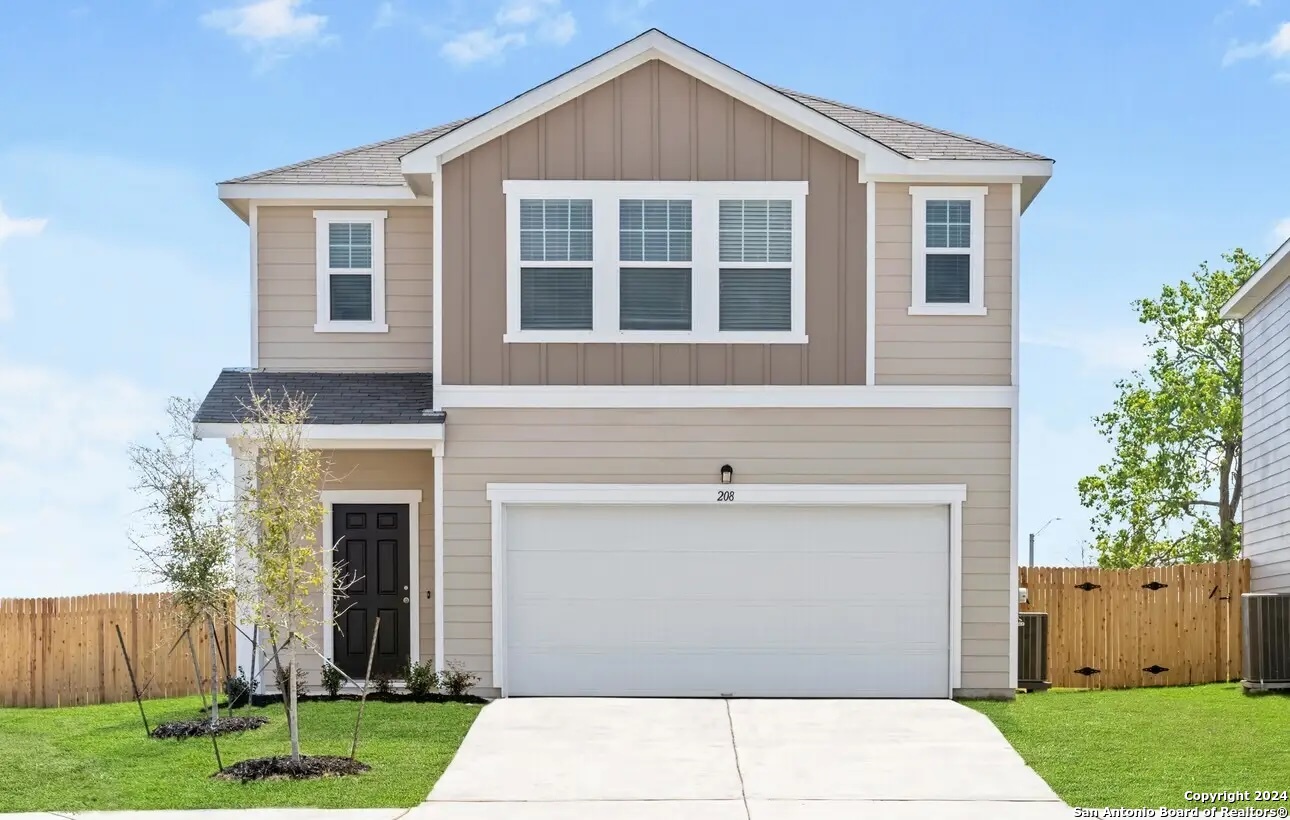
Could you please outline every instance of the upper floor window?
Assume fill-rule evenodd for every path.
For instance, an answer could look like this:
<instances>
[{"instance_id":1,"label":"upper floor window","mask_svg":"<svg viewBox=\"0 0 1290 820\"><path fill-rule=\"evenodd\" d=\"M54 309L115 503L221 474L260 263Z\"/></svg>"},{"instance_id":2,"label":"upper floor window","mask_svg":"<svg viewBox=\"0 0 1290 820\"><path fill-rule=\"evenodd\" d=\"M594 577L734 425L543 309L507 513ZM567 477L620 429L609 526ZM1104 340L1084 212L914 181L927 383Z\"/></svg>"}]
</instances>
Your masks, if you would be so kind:
<instances>
[{"instance_id":1,"label":"upper floor window","mask_svg":"<svg viewBox=\"0 0 1290 820\"><path fill-rule=\"evenodd\" d=\"M509 180L503 184L507 194L508 312L506 342L629 341L805 343L805 182L678 182Z\"/></svg>"},{"instance_id":2,"label":"upper floor window","mask_svg":"<svg viewBox=\"0 0 1290 820\"><path fill-rule=\"evenodd\" d=\"M388 330L385 320L384 211L315 211L317 254L316 288L317 304L316 332L384 332Z\"/></svg>"},{"instance_id":3,"label":"upper floor window","mask_svg":"<svg viewBox=\"0 0 1290 820\"><path fill-rule=\"evenodd\" d=\"M912 294L910 314L939 315L984 315L984 208L985 188L956 188L916 186L910 189L913 205Z\"/></svg>"}]
</instances>

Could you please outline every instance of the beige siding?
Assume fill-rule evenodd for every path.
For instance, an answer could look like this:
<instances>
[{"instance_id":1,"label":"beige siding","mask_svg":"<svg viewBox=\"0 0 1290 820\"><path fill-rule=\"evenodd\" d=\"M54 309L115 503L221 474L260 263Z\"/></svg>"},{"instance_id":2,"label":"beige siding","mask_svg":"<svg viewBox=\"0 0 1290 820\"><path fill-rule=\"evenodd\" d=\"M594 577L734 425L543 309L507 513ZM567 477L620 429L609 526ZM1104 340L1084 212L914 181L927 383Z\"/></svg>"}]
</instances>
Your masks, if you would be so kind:
<instances>
[{"instance_id":1,"label":"beige siding","mask_svg":"<svg viewBox=\"0 0 1290 820\"><path fill-rule=\"evenodd\" d=\"M482 673L484 686L491 686L491 515L484 488L490 482L697 483L715 482L721 464L733 465L737 483L966 483L969 492L963 513L963 687L973 689L999 689L1008 687L1010 496L1010 419L1008 410L901 409L577 410L553 409L453 409L444 466L445 656Z\"/></svg>"},{"instance_id":2,"label":"beige siding","mask_svg":"<svg viewBox=\"0 0 1290 820\"><path fill-rule=\"evenodd\" d=\"M865 380L865 187L858 183L858 162L664 63L653 60L446 164L444 171L444 381L448 384L721 384L863 384ZM506 318L503 179L809 180L807 203L807 345L561 344L502 344Z\"/></svg>"},{"instance_id":3,"label":"beige siding","mask_svg":"<svg viewBox=\"0 0 1290 820\"><path fill-rule=\"evenodd\" d=\"M423 496L419 506L418 539L418 576L421 593L414 605L419 622L419 645L421 659L432 659L434 651L434 607L426 592L434 589L434 469L432 453L422 450L340 450L328 452L334 479L326 483L324 490L420 490ZM319 685L320 659L311 653L303 654L298 658L307 675L307 684L312 687ZM331 534L319 532L318 543L322 548L329 548L333 543ZM322 647L322 626L312 631L315 646ZM322 613L322 597L320 592L316 597L317 612ZM271 673L265 683L272 684L273 679Z\"/></svg>"},{"instance_id":4,"label":"beige siding","mask_svg":"<svg viewBox=\"0 0 1290 820\"><path fill-rule=\"evenodd\" d=\"M1010 384L1012 347L1012 185L990 184L985 201L985 316L909 316L912 286L912 199L909 184L879 183L876 192L876 283L875 371L877 384Z\"/></svg>"},{"instance_id":5,"label":"beige siding","mask_svg":"<svg viewBox=\"0 0 1290 820\"><path fill-rule=\"evenodd\" d=\"M432 366L432 210L427 207L387 207L385 229L387 333L316 333L316 230L312 207L258 207L258 325L259 365L265 368L299 370L429 371Z\"/></svg>"}]
</instances>

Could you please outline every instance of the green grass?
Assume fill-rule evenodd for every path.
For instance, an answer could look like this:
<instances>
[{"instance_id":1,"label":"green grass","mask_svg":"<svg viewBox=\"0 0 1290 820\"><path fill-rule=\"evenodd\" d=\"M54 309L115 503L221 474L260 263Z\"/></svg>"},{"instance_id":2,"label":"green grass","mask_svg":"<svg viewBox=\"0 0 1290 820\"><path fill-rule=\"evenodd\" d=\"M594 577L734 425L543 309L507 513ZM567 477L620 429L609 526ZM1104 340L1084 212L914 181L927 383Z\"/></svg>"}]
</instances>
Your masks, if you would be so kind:
<instances>
[{"instance_id":1,"label":"green grass","mask_svg":"<svg viewBox=\"0 0 1290 820\"><path fill-rule=\"evenodd\" d=\"M989 717L1023 757L1069 805L1088 807L1198 807L1184 799L1185 791L1290 790L1290 695L1243 695L1240 685L1218 684L1189 687L1149 688L1109 691L1053 691L1019 696L1015 702L971 702L967 704ZM1277 808L1287 804L1239 801L1233 804Z\"/></svg>"},{"instance_id":2,"label":"green grass","mask_svg":"<svg viewBox=\"0 0 1290 820\"><path fill-rule=\"evenodd\" d=\"M243 785L209 777L216 769L209 738L158 741L145 737L135 703L50 709L0 709L0 811L298 807L362 808L413 806L423 800L451 760L481 706L455 703L435 704L368 702L364 713L358 759L373 767L360 776L303 781L270 781ZM301 743L304 754L348 755L357 702L307 702L300 704ZM224 763L289 752L287 726L280 704L260 709L238 709L237 714L264 715L271 723L257 730L219 738ZM195 698L144 701L150 723L199 717L200 702Z\"/></svg>"}]
</instances>

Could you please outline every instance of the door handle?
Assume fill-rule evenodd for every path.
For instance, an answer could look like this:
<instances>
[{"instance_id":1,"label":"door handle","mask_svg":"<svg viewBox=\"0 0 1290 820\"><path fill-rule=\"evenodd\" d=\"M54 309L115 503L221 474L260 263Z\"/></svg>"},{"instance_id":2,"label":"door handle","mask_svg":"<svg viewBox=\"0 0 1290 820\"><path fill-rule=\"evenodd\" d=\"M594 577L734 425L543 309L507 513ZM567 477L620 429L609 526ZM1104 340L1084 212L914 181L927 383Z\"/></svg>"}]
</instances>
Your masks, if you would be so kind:
<instances>
[{"instance_id":1,"label":"door handle","mask_svg":"<svg viewBox=\"0 0 1290 820\"><path fill-rule=\"evenodd\" d=\"M406 604L410 603L410 598L408 597L404 597L403 599L403 603Z\"/></svg>"}]
</instances>

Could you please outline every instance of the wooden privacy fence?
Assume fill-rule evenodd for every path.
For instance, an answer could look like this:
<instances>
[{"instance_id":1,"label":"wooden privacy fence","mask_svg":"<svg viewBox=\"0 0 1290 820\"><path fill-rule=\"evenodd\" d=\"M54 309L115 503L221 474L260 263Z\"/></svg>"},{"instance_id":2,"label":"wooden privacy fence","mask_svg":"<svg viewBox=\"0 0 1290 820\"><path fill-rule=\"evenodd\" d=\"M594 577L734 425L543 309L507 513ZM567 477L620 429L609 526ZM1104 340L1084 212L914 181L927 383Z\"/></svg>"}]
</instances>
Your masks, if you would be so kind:
<instances>
[{"instance_id":1,"label":"wooden privacy fence","mask_svg":"<svg viewBox=\"0 0 1290 820\"><path fill-rule=\"evenodd\" d=\"M1029 600L1020 610L1049 613L1049 674L1053 687L1120 688L1207 683L1239 679L1241 671L1241 595L1249 590L1249 561L1242 559L1218 563L1130 569L1020 567L1019 585L1028 590Z\"/></svg>"},{"instance_id":2,"label":"wooden privacy fence","mask_svg":"<svg viewBox=\"0 0 1290 820\"><path fill-rule=\"evenodd\" d=\"M119 626L144 698L196 694L198 687L187 640L183 638L183 625L167 606L164 594L114 593L64 598L0 599L0 706L60 706L127 701L133 698L130 680L115 627ZM192 629L205 691L209 691L209 628ZM220 651L227 653L229 671L236 671L234 630L229 624L217 625Z\"/></svg>"}]
</instances>

